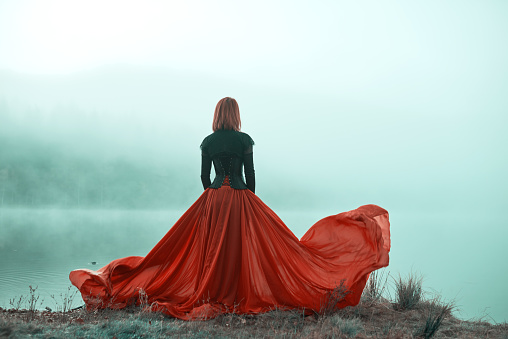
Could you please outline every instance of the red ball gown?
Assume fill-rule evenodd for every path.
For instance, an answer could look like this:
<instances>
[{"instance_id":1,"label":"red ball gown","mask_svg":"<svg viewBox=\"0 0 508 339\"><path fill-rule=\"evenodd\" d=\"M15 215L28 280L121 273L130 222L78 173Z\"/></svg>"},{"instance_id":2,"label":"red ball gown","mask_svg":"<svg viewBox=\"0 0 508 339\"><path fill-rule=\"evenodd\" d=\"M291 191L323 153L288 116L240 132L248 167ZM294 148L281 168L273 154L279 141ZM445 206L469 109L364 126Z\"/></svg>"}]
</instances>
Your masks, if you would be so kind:
<instances>
[{"instance_id":1,"label":"red ball gown","mask_svg":"<svg viewBox=\"0 0 508 339\"><path fill-rule=\"evenodd\" d=\"M354 210L326 217L314 224L299 240L275 213L250 189L233 189L233 176L230 171L223 179L218 173L220 185L217 189L211 184L145 257L133 256L117 259L98 270L78 269L70 272L70 280L80 291L88 309L99 308L122 308L132 304L139 304L141 299L155 310L186 320L213 318L222 313L256 314L274 309L303 309L320 313L327 296L340 285L346 289L345 296L338 304L338 308L358 304L369 275L373 271L389 264L390 237L388 212L377 205L364 205ZM215 170L219 167L214 159Z\"/></svg>"}]
</instances>

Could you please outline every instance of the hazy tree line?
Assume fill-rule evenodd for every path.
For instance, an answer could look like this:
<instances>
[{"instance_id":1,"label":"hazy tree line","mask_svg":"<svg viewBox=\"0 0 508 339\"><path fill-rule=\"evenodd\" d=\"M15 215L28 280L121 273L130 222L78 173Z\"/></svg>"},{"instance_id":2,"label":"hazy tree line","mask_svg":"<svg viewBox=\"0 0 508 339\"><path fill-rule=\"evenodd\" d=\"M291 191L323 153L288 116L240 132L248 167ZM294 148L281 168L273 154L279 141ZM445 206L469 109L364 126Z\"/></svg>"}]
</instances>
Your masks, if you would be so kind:
<instances>
[{"instance_id":1,"label":"hazy tree line","mask_svg":"<svg viewBox=\"0 0 508 339\"><path fill-rule=\"evenodd\" d=\"M152 137L163 134L165 125L155 119L134 118L128 114L107 114L100 110L94 111L83 110L74 105L50 108L40 106L33 100L6 100L0 96L0 207L114 208L157 209L178 208L187 206L196 199L196 194L200 194L199 168L191 172L185 168L187 162L175 163L169 160L178 144L172 141L178 138L168 130L169 138L162 140ZM199 144L195 144L192 149L194 158L199 158ZM156 155L144 157L143 153L150 150Z\"/></svg>"},{"instance_id":2,"label":"hazy tree line","mask_svg":"<svg viewBox=\"0 0 508 339\"><path fill-rule=\"evenodd\" d=\"M5 207L25 206L32 207L89 208L170 208L188 203L187 195L181 193L186 191L185 185L193 180L182 180L182 171L175 168L160 167L159 169L122 159L110 159L103 161L82 158L67 154L58 149L48 149L48 145L16 139L0 137L2 148L0 155L0 206Z\"/></svg>"},{"instance_id":3,"label":"hazy tree line","mask_svg":"<svg viewBox=\"0 0 508 339\"><path fill-rule=\"evenodd\" d=\"M182 204L182 197L174 192L182 191L169 171L164 175L151 172L147 169L140 168L121 160L102 164L71 159L48 157L33 163L29 160L10 162L2 159L0 174L0 206L62 207L67 208L166 208Z\"/></svg>"}]
</instances>

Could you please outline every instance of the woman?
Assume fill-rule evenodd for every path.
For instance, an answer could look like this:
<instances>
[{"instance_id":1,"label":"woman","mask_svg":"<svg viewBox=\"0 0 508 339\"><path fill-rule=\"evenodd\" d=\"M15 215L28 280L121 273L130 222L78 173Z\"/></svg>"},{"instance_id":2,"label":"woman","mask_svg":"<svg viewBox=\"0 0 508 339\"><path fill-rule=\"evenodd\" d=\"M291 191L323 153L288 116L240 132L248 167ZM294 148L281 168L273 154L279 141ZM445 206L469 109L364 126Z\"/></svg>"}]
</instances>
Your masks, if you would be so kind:
<instances>
[{"instance_id":1,"label":"woman","mask_svg":"<svg viewBox=\"0 0 508 339\"><path fill-rule=\"evenodd\" d=\"M253 141L248 134L240 132L241 124L238 105L235 99L227 97L217 103L213 121L213 133L206 137L201 144L202 159L201 178L205 191L145 257L133 256L115 260L97 271L85 269L74 270L70 274L70 280L79 289L88 308L121 308L134 303L139 304L141 299L155 310L183 319L208 319L223 313L257 313L269 311L275 307L289 309L299 308L320 313L327 304L327 297L340 290L339 303L334 308L357 304L370 273L374 270L388 265L388 254L390 247L388 212L375 205L362 206L352 211L324 218L311 227L301 240L297 239L274 212L255 195L255 175L253 161ZM211 183L210 174L212 162L217 174ZM242 164L246 180L242 176Z\"/></svg>"}]
</instances>

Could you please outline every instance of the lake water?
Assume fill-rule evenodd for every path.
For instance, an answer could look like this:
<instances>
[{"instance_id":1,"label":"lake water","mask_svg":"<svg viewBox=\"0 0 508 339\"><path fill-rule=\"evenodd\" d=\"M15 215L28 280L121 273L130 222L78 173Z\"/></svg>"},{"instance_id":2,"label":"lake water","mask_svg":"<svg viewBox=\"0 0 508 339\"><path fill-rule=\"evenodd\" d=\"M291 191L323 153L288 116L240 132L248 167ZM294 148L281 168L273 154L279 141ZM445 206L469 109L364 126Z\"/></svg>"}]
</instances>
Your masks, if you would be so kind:
<instances>
[{"instance_id":1,"label":"lake water","mask_svg":"<svg viewBox=\"0 0 508 339\"><path fill-rule=\"evenodd\" d=\"M29 285L38 286L38 293L44 301L40 305L54 308L55 304L51 296L66 292L69 286L68 273L75 268L97 269L114 259L132 255L144 256L169 229L185 210L159 211L19 209L0 209L0 306L9 308L9 300L19 295L28 295ZM508 298L506 286L508 279L508 248L506 241L508 234L508 219L507 215L440 213L419 213L390 210L392 241L389 271L392 277L405 276L412 271L423 275L423 286L429 297L433 293L442 295L447 300L455 300L458 307L457 316L462 319L481 318L493 322L503 322L508 320ZM293 231L300 238L310 226L321 218L342 211L280 211L274 210ZM74 299L74 306L82 305L82 301L79 295Z\"/></svg>"}]
</instances>

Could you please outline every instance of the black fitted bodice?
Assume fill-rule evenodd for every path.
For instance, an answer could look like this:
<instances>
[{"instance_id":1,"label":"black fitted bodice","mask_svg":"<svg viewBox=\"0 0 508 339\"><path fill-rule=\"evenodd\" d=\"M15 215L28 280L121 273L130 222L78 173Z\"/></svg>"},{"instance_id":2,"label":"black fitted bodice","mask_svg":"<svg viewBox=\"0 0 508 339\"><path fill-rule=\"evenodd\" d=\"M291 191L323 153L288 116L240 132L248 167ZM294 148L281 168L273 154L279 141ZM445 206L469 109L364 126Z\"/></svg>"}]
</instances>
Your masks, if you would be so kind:
<instances>
[{"instance_id":1,"label":"black fitted bodice","mask_svg":"<svg viewBox=\"0 0 508 339\"><path fill-rule=\"evenodd\" d=\"M255 178L253 162L253 154L252 147L254 143L250 136L245 133L231 130L218 130L205 138L201 144L202 156L201 178L204 189L209 188L218 188L222 186L227 175L230 187L237 189L249 189L255 193ZM212 162L215 169L215 179L211 183L210 176L211 166ZM243 165L245 174L246 182L244 181L242 173L242 166Z\"/></svg>"}]
</instances>

